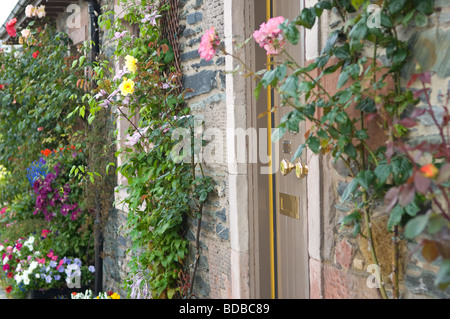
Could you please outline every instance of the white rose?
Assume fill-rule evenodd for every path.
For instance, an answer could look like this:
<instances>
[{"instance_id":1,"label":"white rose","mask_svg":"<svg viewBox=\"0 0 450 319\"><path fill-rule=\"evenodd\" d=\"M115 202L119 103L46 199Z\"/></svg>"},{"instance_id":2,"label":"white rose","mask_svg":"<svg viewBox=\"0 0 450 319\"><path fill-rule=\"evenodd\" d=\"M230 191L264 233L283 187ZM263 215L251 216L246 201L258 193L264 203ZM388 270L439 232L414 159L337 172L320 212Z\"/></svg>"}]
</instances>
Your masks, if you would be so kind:
<instances>
[{"instance_id":1,"label":"white rose","mask_svg":"<svg viewBox=\"0 0 450 319\"><path fill-rule=\"evenodd\" d=\"M36 8L36 15L39 17L37 18L41 18L45 17L46 14L45 9L45 5L40 5L40 6Z\"/></svg>"},{"instance_id":2,"label":"white rose","mask_svg":"<svg viewBox=\"0 0 450 319\"><path fill-rule=\"evenodd\" d=\"M32 5L28 5L25 10L25 13L28 18L35 16L36 12L36 8Z\"/></svg>"},{"instance_id":3,"label":"white rose","mask_svg":"<svg viewBox=\"0 0 450 319\"><path fill-rule=\"evenodd\" d=\"M25 29L21 31L21 33L22 37L26 38L30 37L31 33L32 32L28 29Z\"/></svg>"}]
</instances>

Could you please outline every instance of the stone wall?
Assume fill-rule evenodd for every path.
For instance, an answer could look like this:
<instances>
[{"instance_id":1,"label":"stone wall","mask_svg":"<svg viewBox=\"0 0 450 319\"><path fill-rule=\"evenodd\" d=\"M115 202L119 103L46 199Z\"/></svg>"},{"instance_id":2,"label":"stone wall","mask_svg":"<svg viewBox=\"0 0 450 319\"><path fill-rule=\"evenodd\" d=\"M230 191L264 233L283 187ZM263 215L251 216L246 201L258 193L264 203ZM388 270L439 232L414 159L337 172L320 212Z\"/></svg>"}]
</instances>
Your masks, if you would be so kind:
<instances>
[{"instance_id":1,"label":"stone wall","mask_svg":"<svg viewBox=\"0 0 450 319\"><path fill-rule=\"evenodd\" d=\"M187 102L192 114L204 122L203 132L213 130L219 134L210 140L220 138L223 142L225 146L226 126L225 76L224 72L225 58L218 55L208 62L199 57L198 50L201 37L207 29L213 25L223 40L223 0L181 0L180 5L180 31L181 57L184 88L193 91L186 94ZM215 189L204 208L200 240L200 260L194 287L194 294L196 298L229 298L231 293L229 222L227 192L228 194L227 179L226 149L218 149L220 156L216 156L215 160L202 164L205 174L214 178ZM197 220L189 220L187 237L190 241L190 261L191 267L196 253L195 245Z\"/></svg>"}]
</instances>

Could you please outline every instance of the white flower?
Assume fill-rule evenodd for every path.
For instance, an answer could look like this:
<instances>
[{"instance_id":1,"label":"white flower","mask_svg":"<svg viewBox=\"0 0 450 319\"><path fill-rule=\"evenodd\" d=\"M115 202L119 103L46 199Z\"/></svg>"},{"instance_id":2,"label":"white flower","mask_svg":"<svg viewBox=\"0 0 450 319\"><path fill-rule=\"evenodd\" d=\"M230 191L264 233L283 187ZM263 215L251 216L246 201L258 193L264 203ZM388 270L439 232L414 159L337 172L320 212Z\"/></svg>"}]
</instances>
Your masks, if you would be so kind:
<instances>
[{"instance_id":1,"label":"white flower","mask_svg":"<svg viewBox=\"0 0 450 319\"><path fill-rule=\"evenodd\" d=\"M36 14L36 8L32 5L28 5L25 10L26 17L30 18L31 17L35 16Z\"/></svg>"},{"instance_id":2,"label":"white flower","mask_svg":"<svg viewBox=\"0 0 450 319\"><path fill-rule=\"evenodd\" d=\"M23 38L27 38L30 37L31 33L32 32L28 29L25 29L21 31L21 34Z\"/></svg>"},{"instance_id":3,"label":"white flower","mask_svg":"<svg viewBox=\"0 0 450 319\"><path fill-rule=\"evenodd\" d=\"M35 238L32 236L30 236L24 243L24 245L32 245L34 242Z\"/></svg>"},{"instance_id":4,"label":"white flower","mask_svg":"<svg viewBox=\"0 0 450 319\"><path fill-rule=\"evenodd\" d=\"M28 278L28 273L23 279L25 285L29 285L30 281L29 276Z\"/></svg>"},{"instance_id":5,"label":"white flower","mask_svg":"<svg viewBox=\"0 0 450 319\"><path fill-rule=\"evenodd\" d=\"M35 269L36 269L39 264L37 261L32 261L30 264L29 270L32 271Z\"/></svg>"},{"instance_id":6,"label":"white flower","mask_svg":"<svg viewBox=\"0 0 450 319\"><path fill-rule=\"evenodd\" d=\"M0 251L4 250L4 247L1 243L0 246Z\"/></svg>"},{"instance_id":7,"label":"white flower","mask_svg":"<svg viewBox=\"0 0 450 319\"><path fill-rule=\"evenodd\" d=\"M3 258L3 265L5 265L9 260L8 256L5 256L4 260Z\"/></svg>"},{"instance_id":8,"label":"white flower","mask_svg":"<svg viewBox=\"0 0 450 319\"><path fill-rule=\"evenodd\" d=\"M40 5L40 6L36 8L36 15L39 17L37 18L42 18L46 16L45 7L45 5Z\"/></svg>"}]
</instances>

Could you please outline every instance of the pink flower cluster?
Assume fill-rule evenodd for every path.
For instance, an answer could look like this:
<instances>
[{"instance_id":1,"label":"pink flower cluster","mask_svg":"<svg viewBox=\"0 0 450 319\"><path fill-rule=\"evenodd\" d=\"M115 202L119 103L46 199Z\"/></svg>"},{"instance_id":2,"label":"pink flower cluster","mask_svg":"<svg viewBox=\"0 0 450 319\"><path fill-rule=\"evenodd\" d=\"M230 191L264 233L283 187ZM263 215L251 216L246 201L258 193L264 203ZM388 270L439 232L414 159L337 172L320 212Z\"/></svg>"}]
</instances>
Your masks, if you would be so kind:
<instances>
[{"instance_id":1,"label":"pink flower cluster","mask_svg":"<svg viewBox=\"0 0 450 319\"><path fill-rule=\"evenodd\" d=\"M268 20L267 23L262 23L259 30L254 31L253 36L256 42L263 48L267 51L267 55L275 55L280 54L285 43L283 33L278 27L282 23L284 22L284 17L278 16L280 17L275 17Z\"/></svg>"},{"instance_id":2,"label":"pink flower cluster","mask_svg":"<svg viewBox=\"0 0 450 319\"><path fill-rule=\"evenodd\" d=\"M201 58L207 61L211 60L215 54L220 43L220 41L217 33L214 27L213 26L208 30L207 30L203 36L202 35L200 46L198 51L200 55Z\"/></svg>"}]
</instances>

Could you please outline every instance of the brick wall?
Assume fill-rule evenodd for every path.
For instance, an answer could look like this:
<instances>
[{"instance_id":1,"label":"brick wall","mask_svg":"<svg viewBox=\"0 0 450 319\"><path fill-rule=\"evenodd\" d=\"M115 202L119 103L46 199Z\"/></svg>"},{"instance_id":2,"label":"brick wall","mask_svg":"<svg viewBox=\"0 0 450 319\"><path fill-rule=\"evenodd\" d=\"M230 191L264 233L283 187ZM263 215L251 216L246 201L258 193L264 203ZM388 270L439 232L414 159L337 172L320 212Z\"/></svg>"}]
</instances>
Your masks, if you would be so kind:
<instances>
[{"instance_id":1,"label":"brick wall","mask_svg":"<svg viewBox=\"0 0 450 319\"><path fill-rule=\"evenodd\" d=\"M340 162L334 163L332 157L322 157L323 174L322 179L323 220L321 253L319 258L310 260L311 298L380 298L377 290L370 280L372 272L369 267L372 263L367 241L363 237L354 238L351 233L352 229L339 231L340 222L347 212L349 208L341 205L340 199L349 182L347 168ZM418 61L426 69L436 72L432 79L432 87L433 105L438 105L438 94L448 92L450 76L448 45L450 38L450 6L448 1L435 0L436 12L430 16L428 26L421 28L417 27L399 31L400 36L408 42L413 54L412 60ZM400 298L450 298L450 288L443 291L435 287L434 280L438 267L434 264L427 263L421 256L420 250L415 242L408 243L403 242L400 247L401 256L400 267ZM392 234L388 232L385 226L389 215L380 204L375 210L372 220L374 238L383 276L387 285L388 295L392 295L390 278L393 249L391 238ZM429 117L423 115L420 125L414 129L410 139L412 143L433 139L437 134ZM326 33L340 22L333 13L322 18L322 41L326 41ZM411 63L404 67L402 75L405 86L415 68L415 64ZM334 90L336 79L329 78L324 81L324 88ZM371 131L372 145L377 144L384 139L377 139L377 131Z\"/></svg>"}]
</instances>

